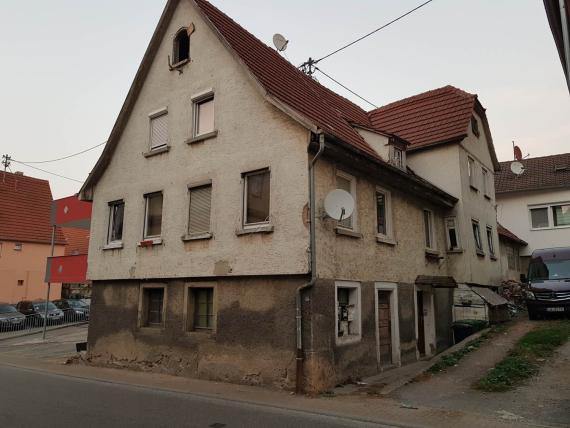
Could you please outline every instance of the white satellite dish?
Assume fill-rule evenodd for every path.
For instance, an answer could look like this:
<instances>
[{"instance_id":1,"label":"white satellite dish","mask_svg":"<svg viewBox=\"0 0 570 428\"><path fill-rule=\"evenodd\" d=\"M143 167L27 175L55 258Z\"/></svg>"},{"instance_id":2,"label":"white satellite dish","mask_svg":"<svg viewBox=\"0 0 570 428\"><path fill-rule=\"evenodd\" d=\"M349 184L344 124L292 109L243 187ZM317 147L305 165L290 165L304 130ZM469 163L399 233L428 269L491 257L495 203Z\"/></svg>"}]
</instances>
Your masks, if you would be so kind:
<instances>
[{"instance_id":1,"label":"white satellite dish","mask_svg":"<svg viewBox=\"0 0 570 428\"><path fill-rule=\"evenodd\" d=\"M524 166L521 162L515 161L510 164L510 168L513 174L519 176L524 173Z\"/></svg>"},{"instance_id":2,"label":"white satellite dish","mask_svg":"<svg viewBox=\"0 0 570 428\"><path fill-rule=\"evenodd\" d=\"M347 191L339 189L335 189L326 196L324 203L324 208L327 215L336 220L346 219L352 216L355 204L352 195Z\"/></svg>"},{"instance_id":3,"label":"white satellite dish","mask_svg":"<svg viewBox=\"0 0 570 428\"><path fill-rule=\"evenodd\" d=\"M280 52L285 51L287 47L289 41L282 35L278 33L275 33L273 37L273 42L276 49Z\"/></svg>"}]
</instances>

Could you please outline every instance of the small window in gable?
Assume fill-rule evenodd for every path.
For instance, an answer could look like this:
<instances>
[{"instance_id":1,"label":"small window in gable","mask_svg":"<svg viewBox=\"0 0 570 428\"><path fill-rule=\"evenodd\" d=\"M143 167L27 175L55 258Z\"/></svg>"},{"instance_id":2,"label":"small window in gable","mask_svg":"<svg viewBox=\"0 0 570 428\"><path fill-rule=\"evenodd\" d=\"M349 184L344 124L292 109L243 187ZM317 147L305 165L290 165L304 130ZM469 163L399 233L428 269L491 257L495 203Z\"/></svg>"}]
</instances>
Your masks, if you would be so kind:
<instances>
[{"instance_id":1,"label":"small window in gable","mask_svg":"<svg viewBox=\"0 0 570 428\"><path fill-rule=\"evenodd\" d=\"M189 60L190 38L187 28L183 28L178 31L175 37L173 45L173 65L175 65Z\"/></svg>"},{"instance_id":2,"label":"small window in gable","mask_svg":"<svg viewBox=\"0 0 570 428\"><path fill-rule=\"evenodd\" d=\"M407 168L406 167L405 160L405 151L401 148L402 147L392 146L390 150L390 163L398 168L403 169Z\"/></svg>"},{"instance_id":3,"label":"small window in gable","mask_svg":"<svg viewBox=\"0 0 570 428\"><path fill-rule=\"evenodd\" d=\"M480 135L477 119L473 116L471 118L471 127L473 134L477 137L481 136Z\"/></svg>"}]
</instances>

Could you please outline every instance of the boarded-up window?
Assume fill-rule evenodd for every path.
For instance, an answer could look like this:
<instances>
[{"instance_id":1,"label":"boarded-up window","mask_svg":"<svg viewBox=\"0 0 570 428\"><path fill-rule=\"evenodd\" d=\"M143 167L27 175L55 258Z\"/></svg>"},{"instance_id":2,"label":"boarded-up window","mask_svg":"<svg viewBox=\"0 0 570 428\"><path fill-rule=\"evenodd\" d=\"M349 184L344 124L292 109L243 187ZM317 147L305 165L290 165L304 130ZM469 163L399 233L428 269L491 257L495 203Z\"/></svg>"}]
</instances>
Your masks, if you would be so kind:
<instances>
[{"instance_id":1,"label":"boarded-up window","mask_svg":"<svg viewBox=\"0 0 570 428\"><path fill-rule=\"evenodd\" d=\"M211 195L212 185L204 185L204 186L189 188L190 198L188 234L191 235L201 234L210 232L211 200Z\"/></svg>"},{"instance_id":2,"label":"boarded-up window","mask_svg":"<svg viewBox=\"0 0 570 428\"><path fill-rule=\"evenodd\" d=\"M162 213L163 200L163 196L161 192L160 193L156 193L145 195L146 206L145 227L144 236L145 238L154 237L158 237L161 235Z\"/></svg>"},{"instance_id":3,"label":"boarded-up window","mask_svg":"<svg viewBox=\"0 0 570 428\"><path fill-rule=\"evenodd\" d=\"M212 94L211 96L195 101L194 110L194 136L206 134L214 131L214 98Z\"/></svg>"},{"instance_id":4,"label":"boarded-up window","mask_svg":"<svg viewBox=\"0 0 570 428\"><path fill-rule=\"evenodd\" d=\"M168 116L166 112L165 112L150 118L150 146L151 150L166 146L168 143Z\"/></svg>"},{"instance_id":5,"label":"boarded-up window","mask_svg":"<svg viewBox=\"0 0 570 428\"><path fill-rule=\"evenodd\" d=\"M270 173L268 169L245 174L245 195L244 224L246 225L269 222L270 198Z\"/></svg>"}]
</instances>

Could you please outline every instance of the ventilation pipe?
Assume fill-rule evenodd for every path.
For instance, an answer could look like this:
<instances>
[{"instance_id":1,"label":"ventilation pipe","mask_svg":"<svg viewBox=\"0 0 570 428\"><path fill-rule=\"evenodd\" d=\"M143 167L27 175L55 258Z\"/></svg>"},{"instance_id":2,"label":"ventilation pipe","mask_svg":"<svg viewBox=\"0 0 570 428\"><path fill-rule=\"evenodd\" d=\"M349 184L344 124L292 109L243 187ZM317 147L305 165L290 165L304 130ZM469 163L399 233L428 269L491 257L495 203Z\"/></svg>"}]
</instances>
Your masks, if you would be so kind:
<instances>
[{"instance_id":1,"label":"ventilation pipe","mask_svg":"<svg viewBox=\"0 0 570 428\"><path fill-rule=\"evenodd\" d=\"M303 383L304 377L303 373L304 359L302 329L302 292L314 286L317 278L316 263L316 244L315 240L316 218L315 187L314 167L317 161L324 151L325 145L324 134L320 131L316 134L319 144L319 148L317 152L310 162L308 170L309 180L309 215L310 237L309 249L310 253L310 266L311 278L309 282L297 288L296 293L296 394L303 394Z\"/></svg>"}]
</instances>

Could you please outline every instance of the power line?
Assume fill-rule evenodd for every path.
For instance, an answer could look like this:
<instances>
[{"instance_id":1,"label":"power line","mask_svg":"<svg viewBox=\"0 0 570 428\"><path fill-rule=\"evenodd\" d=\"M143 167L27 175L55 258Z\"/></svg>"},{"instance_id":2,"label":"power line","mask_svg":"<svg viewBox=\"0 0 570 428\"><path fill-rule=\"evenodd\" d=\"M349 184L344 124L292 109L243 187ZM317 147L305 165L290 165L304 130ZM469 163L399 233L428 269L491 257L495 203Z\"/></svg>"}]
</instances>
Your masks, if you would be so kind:
<instances>
[{"instance_id":1,"label":"power line","mask_svg":"<svg viewBox=\"0 0 570 428\"><path fill-rule=\"evenodd\" d=\"M68 177L49 171L36 167L35 167L26 163L22 162L12 159L12 162L23 165L36 170L49 174L65 179L80 183L83 183L83 181Z\"/></svg>"},{"instance_id":2,"label":"power line","mask_svg":"<svg viewBox=\"0 0 570 428\"><path fill-rule=\"evenodd\" d=\"M378 106L361 96L357 93L352 90L329 75L319 68L315 66L315 69L334 82L343 88L362 100L369 104L375 108L378 108Z\"/></svg>"},{"instance_id":3,"label":"power line","mask_svg":"<svg viewBox=\"0 0 570 428\"><path fill-rule=\"evenodd\" d=\"M28 161L24 162L20 161L19 162L23 164L38 164L49 163L58 161L70 158L90 151L96 148L106 144L108 142L103 142L79 152L66 156L60 158L42 161Z\"/></svg>"},{"instance_id":4,"label":"power line","mask_svg":"<svg viewBox=\"0 0 570 428\"><path fill-rule=\"evenodd\" d=\"M343 46L316 60L310 59L298 67L304 70L308 68L310 72L312 66L325 59L351 46L368 37L385 28L407 16L421 8L432 2L434 0L428 0L423 3L396 18L376 29Z\"/></svg>"}]
</instances>

